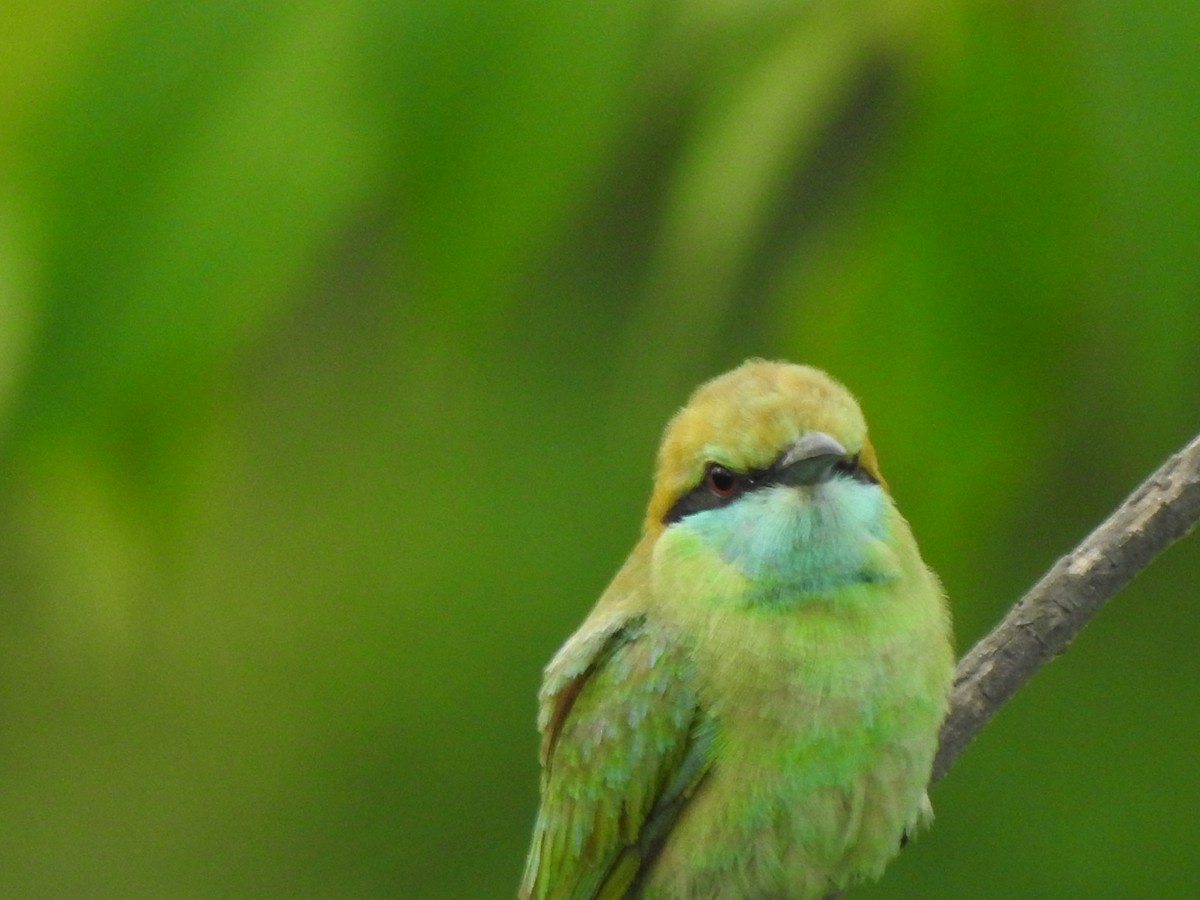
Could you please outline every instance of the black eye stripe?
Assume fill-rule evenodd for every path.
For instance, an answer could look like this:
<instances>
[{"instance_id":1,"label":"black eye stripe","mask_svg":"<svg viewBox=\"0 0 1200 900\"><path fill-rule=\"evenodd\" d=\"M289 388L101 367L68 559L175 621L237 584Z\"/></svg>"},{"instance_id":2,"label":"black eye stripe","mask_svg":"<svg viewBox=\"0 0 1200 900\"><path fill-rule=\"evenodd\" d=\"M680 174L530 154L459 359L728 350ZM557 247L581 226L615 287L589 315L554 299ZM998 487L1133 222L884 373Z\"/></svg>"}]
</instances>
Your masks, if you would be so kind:
<instances>
[{"instance_id":1,"label":"black eye stripe","mask_svg":"<svg viewBox=\"0 0 1200 900\"><path fill-rule=\"evenodd\" d=\"M664 525L669 525L682 519L691 514L705 510L718 508L724 506L741 495L743 491L736 488L726 495L719 495L710 490L705 483L701 482L679 498L666 513L663 519Z\"/></svg>"},{"instance_id":2,"label":"black eye stripe","mask_svg":"<svg viewBox=\"0 0 1200 900\"><path fill-rule=\"evenodd\" d=\"M669 525L694 513L727 505L755 485L754 475L731 469L711 461L706 467L698 483L678 499L667 512L663 519L664 524ZM715 479L729 478L730 483L727 489Z\"/></svg>"},{"instance_id":3,"label":"black eye stripe","mask_svg":"<svg viewBox=\"0 0 1200 900\"><path fill-rule=\"evenodd\" d=\"M670 525L694 513L726 506L747 492L773 483L772 472L778 459L771 467L744 472L731 469L714 462L708 463L698 483L686 492L669 508L662 521L664 525ZM867 484L878 484L878 480L860 464L859 454L838 461L835 470L838 474ZM730 489L719 491L710 483L710 478L718 469L727 474L734 480Z\"/></svg>"},{"instance_id":4,"label":"black eye stripe","mask_svg":"<svg viewBox=\"0 0 1200 900\"><path fill-rule=\"evenodd\" d=\"M836 471L849 477L867 484L878 484L878 479L860 464L860 455L856 454L840 462L835 467Z\"/></svg>"}]
</instances>

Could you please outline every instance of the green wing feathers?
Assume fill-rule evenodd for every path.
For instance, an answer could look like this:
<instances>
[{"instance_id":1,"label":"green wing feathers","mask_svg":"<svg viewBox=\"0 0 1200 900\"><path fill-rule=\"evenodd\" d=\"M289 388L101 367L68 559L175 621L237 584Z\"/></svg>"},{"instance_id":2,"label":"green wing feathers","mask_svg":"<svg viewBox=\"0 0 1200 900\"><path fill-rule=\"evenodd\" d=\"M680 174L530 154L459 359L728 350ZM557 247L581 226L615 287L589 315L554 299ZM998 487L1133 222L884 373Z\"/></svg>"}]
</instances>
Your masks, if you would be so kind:
<instances>
[{"instance_id":1,"label":"green wing feathers","mask_svg":"<svg viewBox=\"0 0 1200 900\"><path fill-rule=\"evenodd\" d=\"M524 900L617 900L638 882L681 807L708 767L710 738L699 711L689 657L683 646L638 617L616 619L590 631L585 639L569 642L548 666L538 721L543 734L541 803L520 896Z\"/></svg>"}]
</instances>

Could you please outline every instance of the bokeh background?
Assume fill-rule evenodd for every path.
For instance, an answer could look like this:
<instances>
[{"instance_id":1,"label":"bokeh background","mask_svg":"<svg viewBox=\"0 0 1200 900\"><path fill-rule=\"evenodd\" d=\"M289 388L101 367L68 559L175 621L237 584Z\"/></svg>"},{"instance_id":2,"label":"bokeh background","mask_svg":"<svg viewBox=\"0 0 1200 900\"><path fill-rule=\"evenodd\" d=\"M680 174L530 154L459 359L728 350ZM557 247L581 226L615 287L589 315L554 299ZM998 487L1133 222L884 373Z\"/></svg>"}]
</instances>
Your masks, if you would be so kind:
<instances>
[{"instance_id":1,"label":"bokeh background","mask_svg":"<svg viewBox=\"0 0 1200 900\"><path fill-rule=\"evenodd\" d=\"M890 484L951 596L964 649L1200 424L1200 5L1165 0L1113 3L898 0L553 0L149 3L144 0L8 0L0 49L0 896L19 898L503 898L515 891L536 800L534 701L541 665L583 616L635 540L660 427L695 384L753 355L808 361L833 371L862 398ZM993 722L933 794L939 822L858 898L1199 897L1200 719L1200 543L1193 537L1159 559Z\"/></svg>"}]
</instances>

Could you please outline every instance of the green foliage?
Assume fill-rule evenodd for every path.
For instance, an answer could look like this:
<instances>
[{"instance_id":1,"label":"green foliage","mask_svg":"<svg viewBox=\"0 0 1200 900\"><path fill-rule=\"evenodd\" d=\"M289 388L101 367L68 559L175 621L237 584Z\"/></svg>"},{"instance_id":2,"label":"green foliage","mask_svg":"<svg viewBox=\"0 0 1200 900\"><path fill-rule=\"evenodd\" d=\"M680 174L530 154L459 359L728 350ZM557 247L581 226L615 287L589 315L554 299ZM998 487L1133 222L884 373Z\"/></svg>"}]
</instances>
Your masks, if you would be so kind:
<instances>
[{"instance_id":1,"label":"green foliage","mask_svg":"<svg viewBox=\"0 0 1200 900\"><path fill-rule=\"evenodd\" d=\"M659 429L693 384L751 355L781 356L826 367L860 394L890 483L951 594L965 647L1200 422L1200 90L1194 74L1200 7L1157 0L1139 4L583 2L157 3L10 3L0 55L0 505L2 756L0 895L98 897L505 897L515 890L536 803L534 699L540 666L580 619L634 541ZM1196 896L1192 819L1200 791L1191 739L1200 673L1192 608L1199 554L1194 538L1151 568L992 724L933 795L940 819L864 897Z\"/></svg>"}]
</instances>

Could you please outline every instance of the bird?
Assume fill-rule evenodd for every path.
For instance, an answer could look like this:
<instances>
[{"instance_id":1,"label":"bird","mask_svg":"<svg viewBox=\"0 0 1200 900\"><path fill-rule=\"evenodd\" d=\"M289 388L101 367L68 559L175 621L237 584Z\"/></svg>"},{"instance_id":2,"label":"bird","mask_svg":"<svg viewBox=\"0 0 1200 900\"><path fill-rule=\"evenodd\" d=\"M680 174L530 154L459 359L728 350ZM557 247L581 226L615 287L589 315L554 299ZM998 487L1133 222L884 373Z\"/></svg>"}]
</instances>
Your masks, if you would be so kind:
<instances>
[{"instance_id":1,"label":"bird","mask_svg":"<svg viewBox=\"0 0 1200 900\"><path fill-rule=\"evenodd\" d=\"M638 542L590 614L547 664L539 696L540 802L518 897L522 900L816 900L878 876L912 834L933 817L926 791L954 670L950 612L939 580L926 563L882 476L859 404L842 384L816 367L753 358L698 387L666 427L659 450L654 485Z\"/></svg>"}]
</instances>

